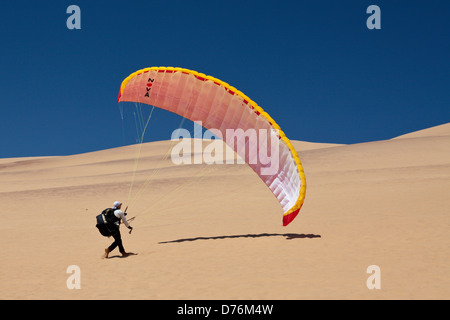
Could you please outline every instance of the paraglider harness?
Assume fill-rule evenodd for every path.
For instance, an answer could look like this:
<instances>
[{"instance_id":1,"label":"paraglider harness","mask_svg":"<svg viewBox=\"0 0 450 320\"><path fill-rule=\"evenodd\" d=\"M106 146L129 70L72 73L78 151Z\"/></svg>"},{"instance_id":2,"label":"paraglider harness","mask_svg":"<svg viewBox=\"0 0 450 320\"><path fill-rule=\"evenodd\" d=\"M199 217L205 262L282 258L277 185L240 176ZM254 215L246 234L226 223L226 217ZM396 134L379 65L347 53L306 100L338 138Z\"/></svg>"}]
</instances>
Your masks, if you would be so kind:
<instances>
[{"instance_id":1,"label":"paraglider harness","mask_svg":"<svg viewBox=\"0 0 450 320\"><path fill-rule=\"evenodd\" d=\"M108 209L103 210L101 214L97 215L96 218L97 223L96 226L101 234L106 237L111 237L116 227L115 225L117 221L120 223L120 218L117 218L114 214L114 213L116 209L110 208L106 208Z\"/></svg>"}]
</instances>

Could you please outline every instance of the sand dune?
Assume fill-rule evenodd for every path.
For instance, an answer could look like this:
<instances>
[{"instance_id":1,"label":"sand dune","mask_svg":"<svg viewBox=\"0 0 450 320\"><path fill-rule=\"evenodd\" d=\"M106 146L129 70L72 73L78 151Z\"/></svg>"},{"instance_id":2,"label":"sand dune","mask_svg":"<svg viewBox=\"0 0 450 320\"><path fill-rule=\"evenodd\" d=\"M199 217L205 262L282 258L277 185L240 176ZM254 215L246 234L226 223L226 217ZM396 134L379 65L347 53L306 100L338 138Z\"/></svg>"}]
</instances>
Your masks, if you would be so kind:
<instances>
[{"instance_id":1,"label":"sand dune","mask_svg":"<svg viewBox=\"0 0 450 320\"><path fill-rule=\"evenodd\" d=\"M399 136L393 139L408 138L414 138L431 137L444 136L448 136L450 131L450 123L446 123L435 127L425 129L410 133Z\"/></svg>"},{"instance_id":2,"label":"sand dune","mask_svg":"<svg viewBox=\"0 0 450 320\"><path fill-rule=\"evenodd\" d=\"M0 299L450 299L449 254L450 128L448 124L404 135L395 139L350 145L321 144L293 141L303 163L308 184L306 201L300 215L287 227L281 227L282 210L275 198L249 167L242 165L194 165L175 166L166 156L172 141L156 142L71 156L6 159L0 159L0 198L4 214L0 235L2 254L0 265ZM95 216L115 200L122 200L129 208L129 216L137 215L132 235L122 229L125 248L138 254L121 259L117 251L109 259L100 259L102 252L113 240L101 236L95 228ZM66 271L69 265L78 265L81 271L81 290L68 290L66 283L69 275ZM381 273L381 289L368 290L367 285L367 266L379 265Z\"/></svg>"}]
</instances>

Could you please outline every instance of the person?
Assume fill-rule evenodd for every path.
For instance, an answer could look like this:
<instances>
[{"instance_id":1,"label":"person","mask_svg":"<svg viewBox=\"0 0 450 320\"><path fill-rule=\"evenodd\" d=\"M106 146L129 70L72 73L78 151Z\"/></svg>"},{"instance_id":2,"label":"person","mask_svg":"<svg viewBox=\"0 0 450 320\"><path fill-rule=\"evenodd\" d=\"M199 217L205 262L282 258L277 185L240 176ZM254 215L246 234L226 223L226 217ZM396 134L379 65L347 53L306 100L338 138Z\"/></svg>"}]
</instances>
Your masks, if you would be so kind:
<instances>
[{"instance_id":1,"label":"person","mask_svg":"<svg viewBox=\"0 0 450 320\"><path fill-rule=\"evenodd\" d=\"M124 248L123 245L120 232L120 224L121 220L130 231L133 229L129 224L125 216L126 214L121 210L122 203L119 201L115 201L113 205L114 214L109 216L109 219L107 219L107 225L112 237L114 238L114 242L107 248L105 249L105 253L103 258L108 258L109 253L113 251L118 246L119 250L123 257L127 257L131 253L127 253Z\"/></svg>"}]
</instances>

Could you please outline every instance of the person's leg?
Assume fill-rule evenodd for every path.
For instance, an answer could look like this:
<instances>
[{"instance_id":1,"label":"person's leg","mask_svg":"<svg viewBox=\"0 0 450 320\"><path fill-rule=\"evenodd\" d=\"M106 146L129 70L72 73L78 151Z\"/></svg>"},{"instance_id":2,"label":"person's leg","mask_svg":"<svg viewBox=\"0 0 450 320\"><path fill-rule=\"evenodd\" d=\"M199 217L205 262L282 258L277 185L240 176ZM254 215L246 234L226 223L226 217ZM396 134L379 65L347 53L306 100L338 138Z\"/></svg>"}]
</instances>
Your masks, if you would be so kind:
<instances>
[{"instance_id":1,"label":"person's leg","mask_svg":"<svg viewBox=\"0 0 450 320\"><path fill-rule=\"evenodd\" d=\"M125 254L125 250L123 247L122 241L121 238L120 231L119 227L109 225L109 230L114 239L114 241L109 247L105 249L105 254L104 252L103 258L108 258L109 253L114 250L118 245L119 249L123 256Z\"/></svg>"},{"instance_id":2,"label":"person's leg","mask_svg":"<svg viewBox=\"0 0 450 320\"><path fill-rule=\"evenodd\" d=\"M121 235L119 230L117 230L111 234L113 236L115 241L111 244L109 248L108 247L109 252L113 251L116 247L120 247L119 248L120 253L125 253L125 248L124 250L123 244L121 239Z\"/></svg>"}]
</instances>

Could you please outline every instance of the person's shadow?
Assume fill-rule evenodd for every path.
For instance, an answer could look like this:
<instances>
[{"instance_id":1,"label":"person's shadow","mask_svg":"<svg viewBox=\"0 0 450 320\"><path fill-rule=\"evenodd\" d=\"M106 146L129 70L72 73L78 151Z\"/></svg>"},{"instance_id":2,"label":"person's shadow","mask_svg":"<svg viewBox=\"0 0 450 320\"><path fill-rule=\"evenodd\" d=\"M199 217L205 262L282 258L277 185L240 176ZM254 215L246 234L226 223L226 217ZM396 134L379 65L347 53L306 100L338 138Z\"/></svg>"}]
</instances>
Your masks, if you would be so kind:
<instances>
[{"instance_id":1,"label":"person's shadow","mask_svg":"<svg viewBox=\"0 0 450 320\"><path fill-rule=\"evenodd\" d=\"M117 255L111 256L105 259L119 258L122 259L127 258L134 255L136 255L139 253L128 252L128 255L124 256L120 255Z\"/></svg>"},{"instance_id":2,"label":"person's shadow","mask_svg":"<svg viewBox=\"0 0 450 320\"><path fill-rule=\"evenodd\" d=\"M157 244L177 243L204 240L216 240L223 239L244 238L249 238L272 237L284 237L288 240L298 239L311 238L321 238L321 235L309 234L285 233L284 234L272 233L264 233L260 234L255 234L233 235L215 236L207 237L203 237L187 238L160 242Z\"/></svg>"}]
</instances>

